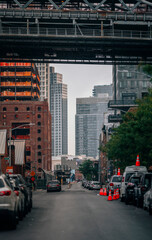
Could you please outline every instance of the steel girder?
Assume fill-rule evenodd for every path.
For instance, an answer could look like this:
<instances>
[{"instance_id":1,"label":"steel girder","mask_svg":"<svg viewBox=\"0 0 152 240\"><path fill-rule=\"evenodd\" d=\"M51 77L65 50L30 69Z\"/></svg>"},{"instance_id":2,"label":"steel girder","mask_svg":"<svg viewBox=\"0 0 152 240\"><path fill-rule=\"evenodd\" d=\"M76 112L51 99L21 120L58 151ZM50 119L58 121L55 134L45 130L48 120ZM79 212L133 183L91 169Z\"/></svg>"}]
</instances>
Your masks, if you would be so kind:
<instances>
[{"instance_id":1,"label":"steel girder","mask_svg":"<svg viewBox=\"0 0 152 240\"><path fill-rule=\"evenodd\" d=\"M1 0L0 7L7 8L16 8L25 9L29 8L34 9L42 9L69 10L83 10L104 11L133 12L131 13L138 12L147 12L152 10L152 1L150 0L94 0L63 0L13 0Z\"/></svg>"}]
</instances>

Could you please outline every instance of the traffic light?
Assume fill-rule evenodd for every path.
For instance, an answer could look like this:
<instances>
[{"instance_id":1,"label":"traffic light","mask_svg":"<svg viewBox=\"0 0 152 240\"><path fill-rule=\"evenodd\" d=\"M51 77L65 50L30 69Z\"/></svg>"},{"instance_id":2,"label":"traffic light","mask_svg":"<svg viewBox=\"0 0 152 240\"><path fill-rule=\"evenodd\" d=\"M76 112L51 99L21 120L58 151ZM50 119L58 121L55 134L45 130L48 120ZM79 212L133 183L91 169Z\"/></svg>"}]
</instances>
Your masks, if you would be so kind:
<instances>
[{"instance_id":1,"label":"traffic light","mask_svg":"<svg viewBox=\"0 0 152 240\"><path fill-rule=\"evenodd\" d=\"M31 181L34 182L35 181L35 177L31 177Z\"/></svg>"}]
</instances>

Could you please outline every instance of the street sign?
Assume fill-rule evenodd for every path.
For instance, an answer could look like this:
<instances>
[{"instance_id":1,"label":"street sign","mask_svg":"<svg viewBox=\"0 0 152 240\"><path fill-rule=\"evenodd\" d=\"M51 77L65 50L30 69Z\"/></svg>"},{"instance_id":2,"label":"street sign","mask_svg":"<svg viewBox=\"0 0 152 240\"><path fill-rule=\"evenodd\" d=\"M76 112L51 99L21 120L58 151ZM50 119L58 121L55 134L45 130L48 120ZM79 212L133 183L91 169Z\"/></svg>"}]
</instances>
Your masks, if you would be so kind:
<instances>
[{"instance_id":1,"label":"street sign","mask_svg":"<svg viewBox=\"0 0 152 240\"><path fill-rule=\"evenodd\" d=\"M9 157L4 157L4 160L9 160Z\"/></svg>"}]
</instances>

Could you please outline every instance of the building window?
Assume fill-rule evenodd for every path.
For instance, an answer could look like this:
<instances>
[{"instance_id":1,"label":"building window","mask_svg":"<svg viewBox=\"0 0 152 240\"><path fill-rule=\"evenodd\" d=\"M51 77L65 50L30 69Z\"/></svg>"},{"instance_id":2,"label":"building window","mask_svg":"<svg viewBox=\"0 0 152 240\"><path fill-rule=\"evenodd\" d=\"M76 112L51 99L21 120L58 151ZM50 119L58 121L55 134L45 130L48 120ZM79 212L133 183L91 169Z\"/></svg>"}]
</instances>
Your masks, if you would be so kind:
<instances>
[{"instance_id":1,"label":"building window","mask_svg":"<svg viewBox=\"0 0 152 240\"><path fill-rule=\"evenodd\" d=\"M30 115L28 113L27 118L30 118Z\"/></svg>"},{"instance_id":2,"label":"building window","mask_svg":"<svg viewBox=\"0 0 152 240\"><path fill-rule=\"evenodd\" d=\"M143 88L146 88L147 86L147 82L145 81L142 82Z\"/></svg>"},{"instance_id":3,"label":"building window","mask_svg":"<svg viewBox=\"0 0 152 240\"><path fill-rule=\"evenodd\" d=\"M41 107L38 107L38 111L41 111Z\"/></svg>"},{"instance_id":4,"label":"building window","mask_svg":"<svg viewBox=\"0 0 152 240\"><path fill-rule=\"evenodd\" d=\"M3 111L6 111L7 110L6 107L3 107Z\"/></svg>"},{"instance_id":5,"label":"building window","mask_svg":"<svg viewBox=\"0 0 152 240\"><path fill-rule=\"evenodd\" d=\"M38 145L38 149L41 149L41 145Z\"/></svg>"},{"instance_id":6,"label":"building window","mask_svg":"<svg viewBox=\"0 0 152 240\"><path fill-rule=\"evenodd\" d=\"M6 119L6 115L3 115L3 119Z\"/></svg>"},{"instance_id":7,"label":"building window","mask_svg":"<svg viewBox=\"0 0 152 240\"><path fill-rule=\"evenodd\" d=\"M39 129L38 128L37 133L41 133L41 130Z\"/></svg>"},{"instance_id":8,"label":"building window","mask_svg":"<svg viewBox=\"0 0 152 240\"><path fill-rule=\"evenodd\" d=\"M15 114L15 119L18 119L18 114Z\"/></svg>"},{"instance_id":9,"label":"building window","mask_svg":"<svg viewBox=\"0 0 152 240\"><path fill-rule=\"evenodd\" d=\"M38 168L38 172L41 172L41 168Z\"/></svg>"},{"instance_id":10,"label":"building window","mask_svg":"<svg viewBox=\"0 0 152 240\"><path fill-rule=\"evenodd\" d=\"M38 118L41 118L41 116L42 115L38 114Z\"/></svg>"},{"instance_id":11,"label":"building window","mask_svg":"<svg viewBox=\"0 0 152 240\"><path fill-rule=\"evenodd\" d=\"M41 156L41 152L38 152L38 156Z\"/></svg>"},{"instance_id":12,"label":"building window","mask_svg":"<svg viewBox=\"0 0 152 240\"><path fill-rule=\"evenodd\" d=\"M15 107L15 111L18 111L18 107Z\"/></svg>"},{"instance_id":13,"label":"building window","mask_svg":"<svg viewBox=\"0 0 152 240\"><path fill-rule=\"evenodd\" d=\"M30 156L31 155L31 151L26 151L26 156Z\"/></svg>"},{"instance_id":14,"label":"building window","mask_svg":"<svg viewBox=\"0 0 152 240\"><path fill-rule=\"evenodd\" d=\"M39 125L37 126L41 126L41 122L36 123Z\"/></svg>"},{"instance_id":15,"label":"building window","mask_svg":"<svg viewBox=\"0 0 152 240\"><path fill-rule=\"evenodd\" d=\"M37 140L40 141L41 141L41 138L39 136Z\"/></svg>"},{"instance_id":16,"label":"building window","mask_svg":"<svg viewBox=\"0 0 152 240\"><path fill-rule=\"evenodd\" d=\"M42 162L41 159L38 159L38 163L41 163Z\"/></svg>"},{"instance_id":17,"label":"building window","mask_svg":"<svg viewBox=\"0 0 152 240\"><path fill-rule=\"evenodd\" d=\"M30 107L26 107L28 108L25 110L30 111Z\"/></svg>"}]
</instances>

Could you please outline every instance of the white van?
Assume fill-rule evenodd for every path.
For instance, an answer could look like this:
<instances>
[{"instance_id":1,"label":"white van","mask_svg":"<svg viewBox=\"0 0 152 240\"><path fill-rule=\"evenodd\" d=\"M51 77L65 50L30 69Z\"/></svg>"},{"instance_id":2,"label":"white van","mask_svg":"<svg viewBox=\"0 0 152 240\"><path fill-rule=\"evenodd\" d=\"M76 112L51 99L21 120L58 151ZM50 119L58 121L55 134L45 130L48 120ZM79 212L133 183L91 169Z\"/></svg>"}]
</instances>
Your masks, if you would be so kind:
<instances>
[{"instance_id":1,"label":"white van","mask_svg":"<svg viewBox=\"0 0 152 240\"><path fill-rule=\"evenodd\" d=\"M129 180L133 173L134 174L136 172L147 172L147 168L144 166L139 166L131 165L133 166L128 166L126 167L124 172L123 174L122 181L120 189L120 197L121 201L123 201L125 197L125 189L127 184Z\"/></svg>"}]
</instances>

